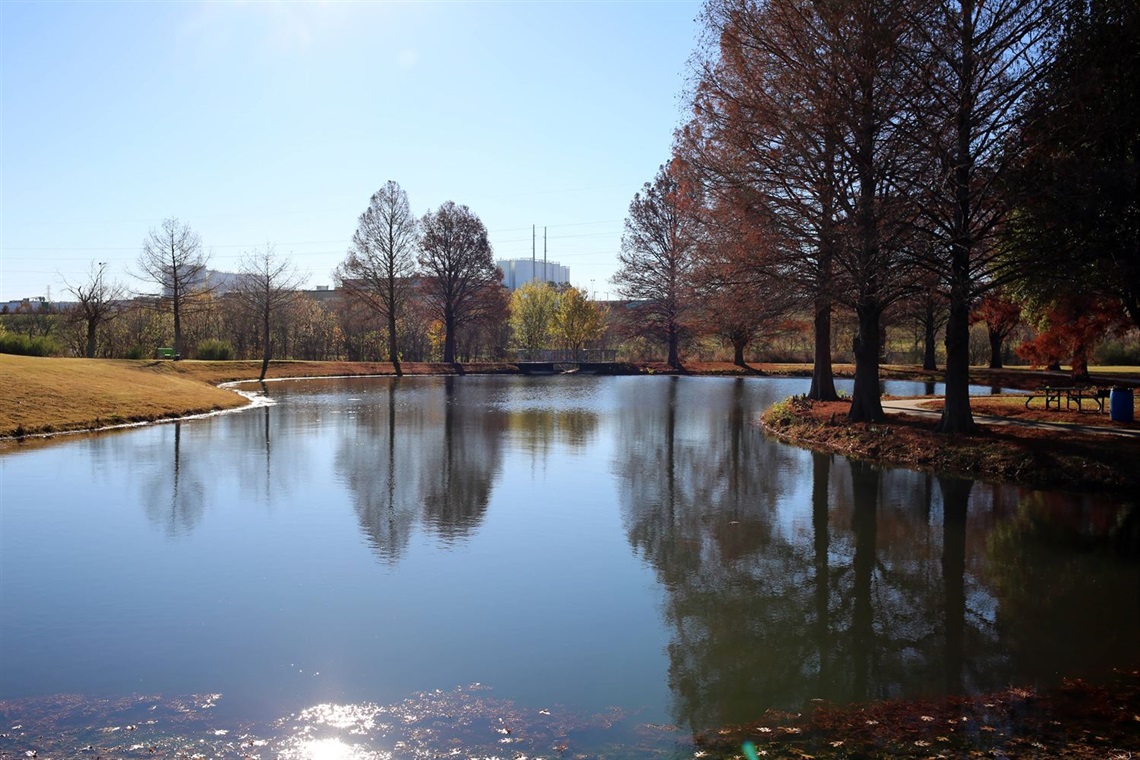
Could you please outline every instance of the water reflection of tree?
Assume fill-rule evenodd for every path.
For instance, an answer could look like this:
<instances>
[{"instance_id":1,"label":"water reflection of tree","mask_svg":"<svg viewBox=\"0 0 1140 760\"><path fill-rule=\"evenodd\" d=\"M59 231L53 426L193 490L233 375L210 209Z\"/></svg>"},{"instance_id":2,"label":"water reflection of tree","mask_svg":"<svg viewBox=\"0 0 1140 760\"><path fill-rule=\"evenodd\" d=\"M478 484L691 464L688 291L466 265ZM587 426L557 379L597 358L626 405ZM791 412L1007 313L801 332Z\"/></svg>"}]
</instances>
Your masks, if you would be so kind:
<instances>
[{"instance_id":1,"label":"water reflection of tree","mask_svg":"<svg viewBox=\"0 0 1140 760\"><path fill-rule=\"evenodd\" d=\"M277 490L288 490L289 482L303 475L303 458L291 447L283 447L291 460L280 466L281 451L272 451L274 465L270 479L270 407L219 416L209 420L175 421L141 430L114 432L93 437L84 442L97 469L125 477L131 489L139 488L141 506L147 518L171 537L187 535L201 524L208 505L219 500L229 504L229 490L221 484L234 472L244 497L251 489L269 499L270 481ZM127 487L116 483L108 486L111 490Z\"/></svg>"},{"instance_id":2,"label":"water reflection of tree","mask_svg":"<svg viewBox=\"0 0 1140 760\"><path fill-rule=\"evenodd\" d=\"M564 375L552 377L522 379L516 383L497 385L494 407L506 409L508 416L508 432L512 445L530 453L534 460L544 459L561 447L577 451L585 448L595 440L598 428L599 415L592 407L594 394L599 386L596 378Z\"/></svg>"},{"instance_id":3,"label":"water reflection of tree","mask_svg":"<svg viewBox=\"0 0 1140 760\"><path fill-rule=\"evenodd\" d=\"M532 408L510 411L508 425L513 438L535 457L548 456L558 444L574 449L582 449L592 441L596 434L598 423L597 413L584 409L565 409Z\"/></svg>"},{"instance_id":4,"label":"water reflection of tree","mask_svg":"<svg viewBox=\"0 0 1140 760\"><path fill-rule=\"evenodd\" d=\"M800 709L812 698L850 701L953 690L991 675L1003 681L1008 675L993 647L992 598L968 569L966 517L972 484L936 480L926 474L877 470L820 454L808 455L765 440L753 428L746 392L741 385L701 386L702 405L691 405L680 384L671 385L654 397L631 401L623 423L618 464L627 531L634 548L655 568L667 594L663 615L674 631L668 653L676 721L695 730L754 719L767 708ZM792 501L802 481L810 487L810 511ZM801 478L798 462L810 461L810 477Z\"/></svg>"},{"instance_id":5,"label":"water reflection of tree","mask_svg":"<svg viewBox=\"0 0 1140 760\"><path fill-rule=\"evenodd\" d=\"M424 502L424 523L446 541L460 540L473 532L484 516L501 462L501 439L506 426L505 414L482 403L482 385L466 384L454 377L446 377L445 382L446 399L442 435L442 445L427 450L427 489Z\"/></svg>"},{"instance_id":6,"label":"water reflection of tree","mask_svg":"<svg viewBox=\"0 0 1140 760\"><path fill-rule=\"evenodd\" d=\"M400 381L392 378L384 391L354 415L353 424L341 435L334 465L353 497L354 507L361 526L378 556L388 562L396 562L407 545L419 511L420 472L413 466L418 440L425 426L426 409L418 406L398 414L396 398Z\"/></svg>"},{"instance_id":7,"label":"water reflection of tree","mask_svg":"<svg viewBox=\"0 0 1140 760\"><path fill-rule=\"evenodd\" d=\"M182 423L177 421L171 424L173 439L168 469L161 466L154 469L152 476L145 483L143 496L145 513L150 520L163 528L167 534L172 537L189 533L199 524L205 509L205 488L194 454L183 451L182 436Z\"/></svg>"},{"instance_id":8,"label":"water reflection of tree","mask_svg":"<svg viewBox=\"0 0 1140 760\"><path fill-rule=\"evenodd\" d=\"M1114 669L1140 666L1140 561L1129 538L1140 509L1135 503L1108 506L1103 501L1054 493L1032 492L1021 495L1015 518L996 527L989 539L987 552L998 600L997 620L1018 667L1043 682L1052 682L1057 676L1082 677L1102 675Z\"/></svg>"},{"instance_id":9,"label":"water reflection of tree","mask_svg":"<svg viewBox=\"0 0 1140 760\"><path fill-rule=\"evenodd\" d=\"M808 613L803 596L793 592L804 580L783 572L794 548L775 524L777 504L789 480L783 475L795 471L797 456L793 450L765 441L753 422L756 411L748 402L746 383L690 383L669 379L650 387L640 383L623 401L617 464L625 524L632 545L656 571L668 593L664 615L675 631L670 648L670 682L675 694L679 722L700 727L749 717L756 694L785 690L801 677L799 665L804 659L804 638L793 633ZM758 631L783 630L790 634L776 646L760 646Z\"/></svg>"},{"instance_id":10,"label":"water reflection of tree","mask_svg":"<svg viewBox=\"0 0 1140 760\"><path fill-rule=\"evenodd\" d=\"M258 409L227 416L223 423L228 439L233 439L231 451L241 452L232 457L243 502L247 504L261 504L271 507L292 490L296 483L304 478L310 463L307 450L293 441L281 446L278 439L284 434L279 427L281 406L267 404ZM261 383L262 393L269 395L267 384ZM290 408L289 415L294 418L295 406Z\"/></svg>"},{"instance_id":11,"label":"water reflection of tree","mask_svg":"<svg viewBox=\"0 0 1140 760\"><path fill-rule=\"evenodd\" d=\"M360 524L377 554L386 561L398 561L416 527L420 523L447 541L459 540L473 532L483 518L500 467L503 414L487 408L480 385L449 377L438 383L417 383L411 386L393 378L378 395L379 403L369 403L352 418L352 424L342 437L336 457L336 468L351 492Z\"/></svg>"}]
</instances>

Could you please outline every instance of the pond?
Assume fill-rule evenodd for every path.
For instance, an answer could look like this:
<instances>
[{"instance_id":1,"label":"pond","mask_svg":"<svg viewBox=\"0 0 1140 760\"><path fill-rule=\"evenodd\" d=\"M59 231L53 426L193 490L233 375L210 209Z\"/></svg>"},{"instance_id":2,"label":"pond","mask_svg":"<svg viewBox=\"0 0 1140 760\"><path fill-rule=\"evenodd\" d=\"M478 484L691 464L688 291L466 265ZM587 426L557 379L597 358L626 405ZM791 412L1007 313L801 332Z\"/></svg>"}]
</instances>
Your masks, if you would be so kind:
<instances>
[{"instance_id":1,"label":"pond","mask_svg":"<svg viewBox=\"0 0 1140 760\"><path fill-rule=\"evenodd\" d=\"M808 388L800 378L470 377L292 381L264 385L269 404L241 412L88 437L0 455L0 731L0 751L100 749L127 755L194 745L207 756L236 756L259 747L265 757L444 757L454 750L477 756L692 754L693 733L755 719L767 709L796 710L819 698L842 704L1056 685L1064 677L1107 679L1114 668L1138 665L1140 565L1119 537L1137 519L1135 503L877 469L766 440L756 421L767 405ZM886 384L888 393L922 393L921 384Z\"/></svg>"}]
</instances>

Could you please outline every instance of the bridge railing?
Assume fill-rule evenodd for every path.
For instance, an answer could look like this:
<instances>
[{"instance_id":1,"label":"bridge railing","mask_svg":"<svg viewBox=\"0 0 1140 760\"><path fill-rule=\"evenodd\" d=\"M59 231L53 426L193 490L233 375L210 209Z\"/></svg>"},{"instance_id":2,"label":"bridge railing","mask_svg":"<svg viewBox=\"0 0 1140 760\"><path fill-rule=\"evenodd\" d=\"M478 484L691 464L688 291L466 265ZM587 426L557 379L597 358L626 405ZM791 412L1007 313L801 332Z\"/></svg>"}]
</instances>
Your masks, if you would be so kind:
<instances>
[{"instance_id":1,"label":"bridge railing","mask_svg":"<svg viewBox=\"0 0 1140 760\"><path fill-rule=\"evenodd\" d=\"M543 363L566 364L599 363L612 363L616 361L616 349L554 350L549 349L521 349L516 352L516 361L520 363Z\"/></svg>"}]
</instances>

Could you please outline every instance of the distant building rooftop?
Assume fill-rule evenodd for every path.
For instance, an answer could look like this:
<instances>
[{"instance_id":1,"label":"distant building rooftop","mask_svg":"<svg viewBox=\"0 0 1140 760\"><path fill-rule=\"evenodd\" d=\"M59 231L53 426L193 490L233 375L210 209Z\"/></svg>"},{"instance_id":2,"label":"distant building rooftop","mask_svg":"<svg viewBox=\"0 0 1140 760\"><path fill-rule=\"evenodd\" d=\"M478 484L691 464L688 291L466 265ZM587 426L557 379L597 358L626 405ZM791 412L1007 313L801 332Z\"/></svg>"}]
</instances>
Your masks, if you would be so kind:
<instances>
[{"instance_id":1,"label":"distant building rooftop","mask_svg":"<svg viewBox=\"0 0 1140 760\"><path fill-rule=\"evenodd\" d=\"M537 259L516 259L500 260L495 263L504 273L503 285L512 292L529 281L549 282L556 285L569 284L569 268L561 265L555 261L544 261Z\"/></svg>"}]
</instances>

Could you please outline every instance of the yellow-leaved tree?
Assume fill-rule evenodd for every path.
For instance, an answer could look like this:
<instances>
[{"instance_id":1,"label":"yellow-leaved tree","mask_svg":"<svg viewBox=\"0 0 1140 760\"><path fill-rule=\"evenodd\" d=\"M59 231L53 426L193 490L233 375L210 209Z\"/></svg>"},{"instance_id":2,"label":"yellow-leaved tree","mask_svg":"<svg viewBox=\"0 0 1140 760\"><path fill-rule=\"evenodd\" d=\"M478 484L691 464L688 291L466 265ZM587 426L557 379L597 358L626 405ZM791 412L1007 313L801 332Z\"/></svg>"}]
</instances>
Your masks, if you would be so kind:
<instances>
[{"instance_id":1,"label":"yellow-leaved tree","mask_svg":"<svg viewBox=\"0 0 1140 760\"><path fill-rule=\"evenodd\" d=\"M585 294L573 287L569 287L560 294L558 309L555 318L555 331L559 342L567 349L578 351L584 348L589 344L600 339L605 330L605 319L601 308L594 302L587 298Z\"/></svg>"},{"instance_id":2,"label":"yellow-leaved tree","mask_svg":"<svg viewBox=\"0 0 1140 760\"><path fill-rule=\"evenodd\" d=\"M525 350L537 350L553 348L555 319L559 309L559 293L546 282L530 281L515 290L510 299L510 325L512 333L512 344L515 348Z\"/></svg>"}]
</instances>

